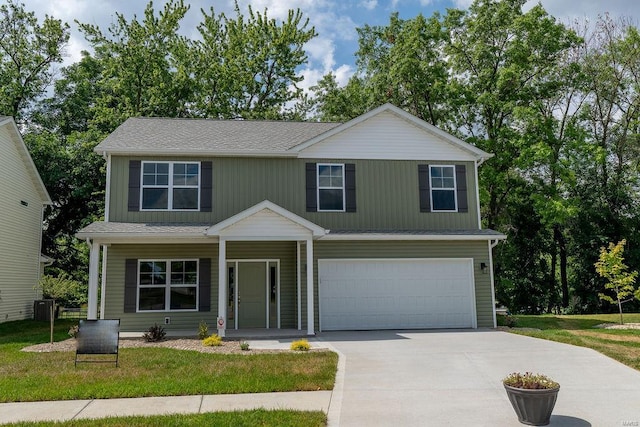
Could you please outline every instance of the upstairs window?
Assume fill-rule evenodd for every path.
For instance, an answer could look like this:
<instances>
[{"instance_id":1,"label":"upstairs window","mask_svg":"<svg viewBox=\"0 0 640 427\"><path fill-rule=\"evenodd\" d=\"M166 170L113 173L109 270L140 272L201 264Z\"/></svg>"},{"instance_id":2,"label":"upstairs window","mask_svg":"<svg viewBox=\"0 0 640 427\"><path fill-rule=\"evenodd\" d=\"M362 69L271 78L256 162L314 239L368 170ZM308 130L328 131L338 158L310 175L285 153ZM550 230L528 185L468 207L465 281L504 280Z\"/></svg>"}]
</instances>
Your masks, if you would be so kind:
<instances>
[{"instance_id":1,"label":"upstairs window","mask_svg":"<svg viewBox=\"0 0 640 427\"><path fill-rule=\"evenodd\" d=\"M430 176L431 202L431 211L457 212L455 168L454 166L431 165L429 170Z\"/></svg>"},{"instance_id":2,"label":"upstairs window","mask_svg":"<svg viewBox=\"0 0 640 427\"><path fill-rule=\"evenodd\" d=\"M142 162L141 210L198 210L200 201L200 163L196 162Z\"/></svg>"},{"instance_id":3,"label":"upstairs window","mask_svg":"<svg viewBox=\"0 0 640 427\"><path fill-rule=\"evenodd\" d=\"M317 171L318 211L323 211L344 212L345 201L344 168L344 164L317 164Z\"/></svg>"}]
</instances>

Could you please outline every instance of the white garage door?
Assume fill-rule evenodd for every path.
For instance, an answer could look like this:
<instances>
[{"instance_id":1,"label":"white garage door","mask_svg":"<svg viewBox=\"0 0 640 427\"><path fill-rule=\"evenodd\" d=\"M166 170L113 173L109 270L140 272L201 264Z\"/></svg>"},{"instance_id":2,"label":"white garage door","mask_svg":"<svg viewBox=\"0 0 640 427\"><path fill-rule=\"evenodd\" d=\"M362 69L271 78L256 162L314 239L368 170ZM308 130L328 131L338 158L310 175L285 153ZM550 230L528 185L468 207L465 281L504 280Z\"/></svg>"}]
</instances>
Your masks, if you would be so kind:
<instances>
[{"instance_id":1,"label":"white garage door","mask_svg":"<svg viewBox=\"0 0 640 427\"><path fill-rule=\"evenodd\" d=\"M471 259L373 259L351 260L319 260L318 267L319 282L320 330L420 329L425 328L467 328L476 327L475 302L473 282L473 263Z\"/></svg>"}]
</instances>

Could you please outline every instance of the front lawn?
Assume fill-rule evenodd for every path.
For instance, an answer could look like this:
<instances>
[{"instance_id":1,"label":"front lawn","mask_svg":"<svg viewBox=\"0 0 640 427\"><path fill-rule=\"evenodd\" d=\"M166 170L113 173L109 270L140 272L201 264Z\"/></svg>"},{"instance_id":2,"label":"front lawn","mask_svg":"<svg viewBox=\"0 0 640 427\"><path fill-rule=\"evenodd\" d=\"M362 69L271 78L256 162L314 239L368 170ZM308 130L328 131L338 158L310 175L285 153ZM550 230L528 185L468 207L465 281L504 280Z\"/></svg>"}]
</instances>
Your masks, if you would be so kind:
<instances>
[{"instance_id":1,"label":"front lawn","mask_svg":"<svg viewBox=\"0 0 640 427\"><path fill-rule=\"evenodd\" d=\"M48 341L49 324L45 322L21 321L0 324L0 391L0 402L158 396L322 390L329 390L333 388L338 358L336 354L328 351L303 353L293 352L242 355L212 354L164 348L130 348L120 349L119 364L117 368L111 364L81 364L74 368L74 352L30 353L19 351L25 346ZM56 340L66 339L68 330L73 321L56 321Z\"/></svg>"},{"instance_id":2,"label":"front lawn","mask_svg":"<svg viewBox=\"0 0 640 427\"><path fill-rule=\"evenodd\" d=\"M300 426L317 427L326 426L327 418L322 411L289 411L281 410L273 411L260 409L256 410L196 414L181 414L145 417L141 416L131 417L118 417L88 420L82 419L63 422L41 422L10 424L25 427L43 427L48 426L71 427L83 427L89 424L95 427L124 427L155 426L164 425L177 427L184 426L218 426L251 427L255 426L270 427L295 427Z\"/></svg>"},{"instance_id":3,"label":"front lawn","mask_svg":"<svg viewBox=\"0 0 640 427\"><path fill-rule=\"evenodd\" d=\"M595 326L604 323L619 323L619 314L599 314L595 315L517 315L513 316L516 320L516 329L510 329L513 333L591 348L637 370L640 370L640 329L605 329L595 328ZM640 323L640 313L624 314L624 323ZM533 328L541 330L523 330L517 328ZM502 316L498 316L498 320L503 320Z\"/></svg>"}]
</instances>

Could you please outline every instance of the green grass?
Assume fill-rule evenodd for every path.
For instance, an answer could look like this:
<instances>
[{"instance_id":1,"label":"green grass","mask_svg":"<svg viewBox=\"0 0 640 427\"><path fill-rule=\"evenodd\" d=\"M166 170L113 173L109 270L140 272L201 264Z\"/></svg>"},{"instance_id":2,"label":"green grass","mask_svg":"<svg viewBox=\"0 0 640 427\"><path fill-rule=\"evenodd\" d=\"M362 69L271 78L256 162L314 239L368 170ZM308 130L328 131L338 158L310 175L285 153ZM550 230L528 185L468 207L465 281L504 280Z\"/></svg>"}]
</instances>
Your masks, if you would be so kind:
<instances>
[{"instance_id":1,"label":"green grass","mask_svg":"<svg viewBox=\"0 0 640 427\"><path fill-rule=\"evenodd\" d=\"M156 426L162 425L179 426L224 426L245 427L262 426L295 427L300 426L317 427L326 426L327 418L322 411L289 411L279 410L275 411L263 410L250 410L246 411L223 412L194 414L182 414L158 416L115 417L90 421L84 420L76 420L58 423L48 422L27 423L9 424L12 425L41 427L48 426L75 427L83 427L89 424L93 426L119 427Z\"/></svg>"},{"instance_id":2,"label":"green grass","mask_svg":"<svg viewBox=\"0 0 640 427\"><path fill-rule=\"evenodd\" d=\"M31 353L19 351L25 346L49 341L48 322L21 321L0 324L0 391L0 402L158 396L322 390L333 389L338 357L334 352L283 353L239 355L212 354L164 348L126 348L120 350L119 367L108 364L80 364L74 368L74 352ZM57 321L56 326L56 339L65 339L72 321Z\"/></svg>"},{"instance_id":3,"label":"green grass","mask_svg":"<svg viewBox=\"0 0 640 427\"><path fill-rule=\"evenodd\" d=\"M606 323L619 323L619 314L598 314L596 315L515 315L516 321L516 328L535 328L541 330L535 331L513 329L511 332L523 335L591 348L637 370L640 370L640 330L636 329L619 330L594 328L597 324ZM625 323L640 323L640 313L628 313L623 315Z\"/></svg>"}]
</instances>

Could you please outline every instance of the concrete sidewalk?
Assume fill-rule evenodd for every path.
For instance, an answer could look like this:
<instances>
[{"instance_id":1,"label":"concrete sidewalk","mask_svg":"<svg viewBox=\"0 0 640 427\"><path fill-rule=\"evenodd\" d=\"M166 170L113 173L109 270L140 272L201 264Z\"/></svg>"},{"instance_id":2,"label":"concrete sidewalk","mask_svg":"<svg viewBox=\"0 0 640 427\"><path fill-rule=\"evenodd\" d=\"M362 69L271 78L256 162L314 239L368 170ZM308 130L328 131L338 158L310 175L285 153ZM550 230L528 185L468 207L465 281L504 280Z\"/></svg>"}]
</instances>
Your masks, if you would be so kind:
<instances>
[{"instance_id":1,"label":"concrete sidewalk","mask_svg":"<svg viewBox=\"0 0 640 427\"><path fill-rule=\"evenodd\" d=\"M284 409L328 412L332 391L314 391L307 392L259 393L251 394L176 396L136 398L30 402L8 403L0 404L0 423L6 423L32 421L61 421L122 416L131 416L162 415L180 413L200 413L222 411L247 410L259 408L268 409Z\"/></svg>"}]
</instances>

